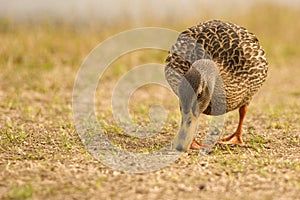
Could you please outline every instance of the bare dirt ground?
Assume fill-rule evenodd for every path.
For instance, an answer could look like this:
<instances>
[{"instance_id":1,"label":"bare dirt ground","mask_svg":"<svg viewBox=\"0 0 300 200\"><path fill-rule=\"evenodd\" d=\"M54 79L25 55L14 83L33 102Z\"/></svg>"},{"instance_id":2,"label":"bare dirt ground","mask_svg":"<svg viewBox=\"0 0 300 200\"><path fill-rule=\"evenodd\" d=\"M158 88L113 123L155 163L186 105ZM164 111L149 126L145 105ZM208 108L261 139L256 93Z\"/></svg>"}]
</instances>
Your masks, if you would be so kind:
<instances>
[{"instance_id":1,"label":"bare dirt ground","mask_svg":"<svg viewBox=\"0 0 300 200\"><path fill-rule=\"evenodd\" d=\"M270 69L267 82L252 101L244 126L244 139L247 145L243 147L222 145L217 145L214 152L205 157L199 157L197 151L189 151L169 167L155 172L140 174L130 174L113 170L102 164L88 153L82 144L77 134L72 117L72 89L78 68L85 55L100 41L111 34L105 33L99 38L96 31L89 34L64 28L36 27L33 31L25 27L11 29L9 25L1 24L1 33L0 117L0 199L250 199L300 199L300 52L294 45L299 43L298 31L290 29L284 30L268 25L278 31L258 25L252 28L261 35L270 59ZM101 90L110 91L126 67L147 61L163 62L166 53L157 52L146 54L133 54L116 62L101 82L96 94L97 102L96 107L99 118L108 136L117 143L135 151L152 151L168 143L178 130L179 115L176 97L165 89L154 87L141 88L130 100L131 111L140 123L147 123L147 106L156 100L166 107L170 115L165 129L155 137L141 141L134 141L129 137L125 137L114 123L110 111L110 93ZM230 134L235 130L238 120L238 115L236 111L228 114L223 134ZM200 135L205 133L207 116L200 116ZM286 21L277 21L278 25L287 26ZM252 21L243 20L251 27Z\"/></svg>"}]
</instances>

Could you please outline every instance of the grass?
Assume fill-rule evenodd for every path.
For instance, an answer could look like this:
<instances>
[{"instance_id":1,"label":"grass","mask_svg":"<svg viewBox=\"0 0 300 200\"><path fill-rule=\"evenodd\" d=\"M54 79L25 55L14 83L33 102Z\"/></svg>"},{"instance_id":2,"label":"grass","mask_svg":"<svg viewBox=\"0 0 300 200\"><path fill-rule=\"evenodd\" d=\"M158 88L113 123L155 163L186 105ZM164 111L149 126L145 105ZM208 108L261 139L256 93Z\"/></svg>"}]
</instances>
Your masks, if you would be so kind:
<instances>
[{"instance_id":1,"label":"grass","mask_svg":"<svg viewBox=\"0 0 300 200\"><path fill-rule=\"evenodd\" d=\"M17 185L10 188L8 194L8 198L13 200L14 199L23 200L28 199L32 199L33 189L31 185L32 184L23 184L21 185Z\"/></svg>"},{"instance_id":2,"label":"grass","mask_svg":"<svg viewBox=\"0 0 300 200\"><path fill-rule=\"evenodd\" d=\"M196 151L186 153L169 167L153 173L136 175L113 171L100 163L89 154L82 144L77 134L72 115L72 91L77 72L86 55L100 42L114 34L134 26L124 25L113 27L88 26L82 27L62 23L20 24L7 20L0 20L0 80L0 131L0 199L118 199L122 198L151 199L199 198L206 199L298 199L300 189L300 147L299 78L300 49L296 46L300 41L298 35L300 28L299 24L293 22L300 17L296 10L262 4L238 16L230 15L221 18L245 26L258 35L267 53L270 66L270 72L267 82L255 97L249 109L244 128L244 140L248 144L244 147L217 145L213 153L204 157L199 157ZM132 95L129 102L130 114L139 125L149 124L149 106L156 104L163 106L168 114L165 126L154 136L141 140L127 136L114 121L111 108L111 92L120 77L134 66L150 62L163 63L168 52L151 50L133 52L121 57L112 64L100 80L95 97L97 116L108 137L123 149L145 153L153 152L168 144L178 130L180 118L177 99L172 92L158 86L143 86ZM180 25L177 21L165 22L146 22L145 26L150 25L161 26L181 31L197 22L187 20ZM230 134L236 128L238 116L236 111L228 114L223 134ZM200 140L207 129L209 118L201 115L199 135Z\"/></svg>"},{"instance_id":3,"label":"grass","mask_svg":"<svg viewBox=\"0 0 300 200\"><path fill-rule=\"evenodd\" d=\"M30 136L30 134L25 132L22 127L19 127L10 123L7 123L7 127L0 131L2 137L4 138L1 138L1 142L4 143L8 142L9 143L16 143L14 144L22 143L26 138Z\"/></svg>"}]
</instances>

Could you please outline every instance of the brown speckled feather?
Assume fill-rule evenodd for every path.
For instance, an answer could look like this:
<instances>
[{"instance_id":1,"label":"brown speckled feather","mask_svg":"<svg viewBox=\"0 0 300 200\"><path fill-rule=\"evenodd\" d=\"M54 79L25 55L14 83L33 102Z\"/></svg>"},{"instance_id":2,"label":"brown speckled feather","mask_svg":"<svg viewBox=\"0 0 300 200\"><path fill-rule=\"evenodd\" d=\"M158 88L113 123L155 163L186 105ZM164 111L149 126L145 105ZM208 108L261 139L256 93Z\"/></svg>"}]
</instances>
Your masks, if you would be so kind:
<instances>
[{"instance_id":1,"label":"brown speckled feather","mask_svg":"<svg viewBox=\"0 0 300 200\"><path fill-rule=\"evenodd\" d=\"M177 42L173 45L167 58L165 72L166 78L174 92L178 95L178 87L183 75L188 71L191 66L196 60L203 59L212 59L217 65L222 78L226 93L227 108L227 112L238 108L244 105L248 105L254 95L262 85L266 78L268 69L268 65L264 51L260 45L258 40L254 34L249 32L244 28L228 22L223 22L219 20L211 20L192 27L186 30L179 35ZM206 114L211 114L207 110Z\"/></svg>"}]
</instances>

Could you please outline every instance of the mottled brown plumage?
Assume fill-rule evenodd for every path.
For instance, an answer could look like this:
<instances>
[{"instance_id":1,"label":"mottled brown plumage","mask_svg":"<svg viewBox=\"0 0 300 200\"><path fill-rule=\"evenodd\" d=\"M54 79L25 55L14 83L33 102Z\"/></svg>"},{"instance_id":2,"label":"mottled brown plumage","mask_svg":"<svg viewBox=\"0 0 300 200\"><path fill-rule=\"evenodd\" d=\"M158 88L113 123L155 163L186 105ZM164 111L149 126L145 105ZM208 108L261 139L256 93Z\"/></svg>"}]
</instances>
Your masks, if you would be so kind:
<instances>
[{"instance_id":1,"label":"mottled brown plumage","mask_svg":"<svg viewBox=\"0 0 300 200\"><path fill-rule=\"evenodd\" d=\"M268 69L268 65L264 51L260 45L256 36L242 27L231 23L218 20L211 20L197 25L187 29L180 34L176 43L172 46L169 54L166 60L165 76L175 94L179 95L178 89L182 81L182 77L184 77L195 61L203 59L208 59L213 61L216 65L223 82L226 95L226 112L228 112L248 105L254 95L262 85L266 78ZM206 114L211 114L210 105L202 112Z\"/></svg>"}]
</instances>

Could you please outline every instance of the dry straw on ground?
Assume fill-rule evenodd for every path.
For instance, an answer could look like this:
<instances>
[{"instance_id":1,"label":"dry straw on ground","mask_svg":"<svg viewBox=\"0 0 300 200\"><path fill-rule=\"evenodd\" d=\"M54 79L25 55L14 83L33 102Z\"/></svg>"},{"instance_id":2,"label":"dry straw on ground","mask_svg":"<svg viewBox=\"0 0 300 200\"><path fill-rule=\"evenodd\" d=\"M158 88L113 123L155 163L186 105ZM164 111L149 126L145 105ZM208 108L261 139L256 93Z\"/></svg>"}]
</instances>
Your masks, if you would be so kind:
<instances>
[{"instance_id":1,"label":"dry straw on ground","mask_svg":"<svg viewBox=\"0 0 300 200\"><path fill-rule=\"evenodd\" d=\"M4 20L0 24L0 136L0 199L216 199L300 199L300 60L299 39L300 25L296 22L300 16L298 12L279 7L265 6L236 17L224 18L247 27L258 35L268 54L270 65L270 72L267 82L255 97L249 109L244 128L246 147L228 146L218 145L211 155L199 159L197 152L190 151L169 167L153 173L135 175L113 171L95 160L83 147L76 132L72 118L71 107L72 88L76 73L81 63L90 50L107 37L128 28L124 25L117 29L88 28L82 29L65 25L42 24L33 26L16 24ZM179 115L176 97L170 91L154 86L143 87L134 94L130 102L131 112L141 124L148 122L147 106L156 101L161 103L169 110L168 124L156 138L151 138L141 141L127 137L115 126L110 110L110 94L101 90L110 91L120 76L133 66L149 62L163 62L167 53L148 50L141 52L134 52L121 58L113 64L100 81L101 85L96 94L98 117L110 138L123 148L139 152L154 151L169 142L178 128ZM229 134L234 130L237 123L237 111L228 114L224 133ZM162 26L182 30L197 22L188 21L182 26L159 24ZM206 117L202 116L199 137L204 134Z\"/></svg>"}]
</instances>

